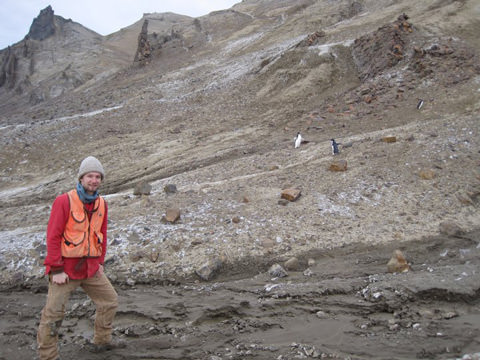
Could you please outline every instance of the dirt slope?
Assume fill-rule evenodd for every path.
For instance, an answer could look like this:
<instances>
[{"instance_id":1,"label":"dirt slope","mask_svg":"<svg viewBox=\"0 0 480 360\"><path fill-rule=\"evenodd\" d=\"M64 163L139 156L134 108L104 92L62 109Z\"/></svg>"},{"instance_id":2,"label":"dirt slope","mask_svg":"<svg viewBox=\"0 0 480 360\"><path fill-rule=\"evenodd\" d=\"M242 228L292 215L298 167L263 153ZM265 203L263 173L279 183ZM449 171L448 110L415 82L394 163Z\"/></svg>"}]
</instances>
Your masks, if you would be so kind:
<instances>
[{"instance_id":1,"label":"dirt slope","mask_svg":"<svg viewBox=\"0 0 480 360\"><path fill-rule=\"evenodd\" d=\"M460 273L452 267L443 268L440 275L451 280L444 291L427 290L430 303L453 292L452 304L472 316L472 327L478 330L477 277L479 268L473 257L466 259L462 248L476 255L478 246L480 180L479 161L480 62L478 53L479 7L475 1L400 2L382 1L249 1L240 2L231 9L195 19L156 14L149 15L152 24L147 36L153 49L147 65L130 65L106 77L88 82L65 94L2 116L0 132L2 151L0 174L0 253L1 283L5 286L21 283L30 288L44 282L42 261L45 254L45 226L54 196L73 187L78 164L87 152L100 158L108 174L103 189L110 208L109 251L106 272L118 286L128 287L177 282L191 284L205 278L231 285L234 279L263 275L272 263L283 264L296 255L304 265L310 253L329 253L342 264L366 247L374 253L379 268L364 268L360 277L350 268L345 277L362 283L367 275L380 274L389 289L400 289L399 278L411 284L425 281L443 282L439 278L424 280L429 271L400 278L383 274L392 249L401 247L418 264L434 263L440 254L416 249L428 247L430 237L448 233L456 252L449 258L455 266L467 266ZM475 351L479 340L472 335L453 352L451 347L466 329L462 319L456 324L452 343L439 342L450 350L431 350L437 343L432 334L453 323L447 320L394 358L430 357L445 358ZM355 315L345 315L345 335L358 346L369 333L357 333ZM360 349L347 351L332 343L320 352L371 358ZM199 345L194 340L184 354L176 343L170 358L203 356L191 349ZM471 292L465 299L456 287L456 279L465 271ZM286 188L298 188L302 194L296 202L281 201L280 194ZM286 350L287 339L275 358L297 356L302 340ZM150 195L133 196L133 188L144 181L153 186ZM398 308L372 309L382 325ZM180 220L173 224L162 220L168 208L179 208ZM228 357L223 337L207 356ZM299 130L306 140L298 150L293 148L293 138ZM347 171L330 172L331 163L343 160ZM340 143L340 155L331 155L330 138ZM125 44L134 42L131 35L116 50L136 52ZM163 189L173 183L178 192L169 195ZM471 245L462 242L464 233L471 233ZM391 329L384 328L379 336L389 339ZM348 297L362 289L349 285ZM301 284L303 274L286 280ZM164 330L169 341L177 341L174 334ZM139 336L148 343L149 334Z\"/></svg>"}]
</instances>

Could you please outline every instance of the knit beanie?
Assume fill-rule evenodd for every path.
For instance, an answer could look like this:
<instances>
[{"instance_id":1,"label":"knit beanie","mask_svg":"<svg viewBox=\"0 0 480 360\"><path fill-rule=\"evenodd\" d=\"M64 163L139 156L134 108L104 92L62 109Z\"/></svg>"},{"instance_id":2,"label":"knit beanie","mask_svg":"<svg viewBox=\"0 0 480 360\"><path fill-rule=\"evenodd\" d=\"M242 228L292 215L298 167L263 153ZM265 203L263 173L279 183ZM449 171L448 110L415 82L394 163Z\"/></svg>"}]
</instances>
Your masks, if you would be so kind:
<instances>
[{"instance_id":1,"label":"knit beanie","mask_svg":"<svg viewBox=\"0 0 480 360\"><path fill-rule=\"evenodd\" d=\"M92 156L87 156L81 163L78 174L78 179L82 178L83 175L90 172L97 172L101 174L102 181L104 179L105 173L102 165L98 159Z\"/></svg>"}]
</instances>

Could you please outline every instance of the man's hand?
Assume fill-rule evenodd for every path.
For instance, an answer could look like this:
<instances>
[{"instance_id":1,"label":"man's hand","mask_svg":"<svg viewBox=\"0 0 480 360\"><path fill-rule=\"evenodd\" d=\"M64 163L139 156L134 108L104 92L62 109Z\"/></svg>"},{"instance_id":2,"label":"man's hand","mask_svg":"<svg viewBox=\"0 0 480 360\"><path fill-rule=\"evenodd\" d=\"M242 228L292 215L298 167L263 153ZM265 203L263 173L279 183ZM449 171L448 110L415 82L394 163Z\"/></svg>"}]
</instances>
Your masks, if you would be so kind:
<instances>
[{"instance_id":1,"label":"man's hand","mask_svg":"<svg viewBox=\"0 0 480 360\"><path fill-rule=\"evenodd\" d=\"M60 272L62 273L54 274L52 276L52 283L60 285L68 283L69 279L68 275L64 272Z\"/></svg>"}]
</instances>

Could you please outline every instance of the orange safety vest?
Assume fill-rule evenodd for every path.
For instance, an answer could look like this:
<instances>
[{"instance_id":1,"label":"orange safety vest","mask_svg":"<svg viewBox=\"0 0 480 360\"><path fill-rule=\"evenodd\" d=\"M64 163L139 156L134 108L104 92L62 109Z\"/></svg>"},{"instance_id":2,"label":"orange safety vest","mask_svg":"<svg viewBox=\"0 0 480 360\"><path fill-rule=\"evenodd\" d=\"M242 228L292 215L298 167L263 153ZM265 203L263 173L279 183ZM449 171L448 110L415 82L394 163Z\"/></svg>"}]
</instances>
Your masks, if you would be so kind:
<instances>
[{"instance_id":1,"label":"orange safety vest","mask_svg":"<svg viewBox=\"0 0 480 360\"><path fill-rule=\"evenodd\" d=\"M63 257L71 258L92 257L100 257L102 253L103 234L101 230L105 212L105 202L103 198L99 196L95 201L94 207L90 221L83 204L78 195L76 190L70 190L68 195L70 206L70 212L63 235L63 240L61 246L61 252Z\"/></svg>"}]
</instances>

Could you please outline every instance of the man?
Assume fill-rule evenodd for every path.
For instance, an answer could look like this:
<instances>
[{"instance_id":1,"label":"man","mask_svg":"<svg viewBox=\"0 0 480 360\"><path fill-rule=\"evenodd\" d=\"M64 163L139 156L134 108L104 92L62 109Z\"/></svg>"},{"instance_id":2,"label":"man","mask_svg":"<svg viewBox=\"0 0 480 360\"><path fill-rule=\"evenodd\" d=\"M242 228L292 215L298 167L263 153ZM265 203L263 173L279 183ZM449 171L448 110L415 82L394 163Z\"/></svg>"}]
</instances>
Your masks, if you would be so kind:
<instances>
[{"instance_id":1,"label":"man","mask_svg":"<svg viewBox=\"0 0 480 360\"><path fill-rule=\"evenodd\" d=\"M49 286L46 304L42 311L40 323L37 334L38 352L40 360L55 360L59 358L57 346L58 338L58 332L64 317L65 307L71 293L80 285L96 305L96 313L93 342L90 346L90 350L97 351L107 350L113 347L111 340L112 324L118 305L117 294L104 272L103 266L107 245L107 205L104 199L98 195L98 189L104 177L104 170L99 160L91 155L82 161L79 170L77 188L57 197L53 203L47 229L47 255L44 263L49 279Z\"/></svg>"}]
</instances>

